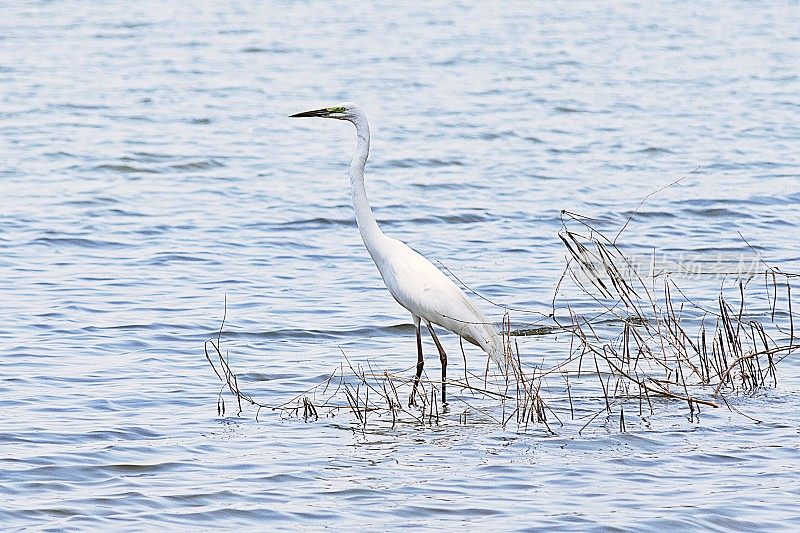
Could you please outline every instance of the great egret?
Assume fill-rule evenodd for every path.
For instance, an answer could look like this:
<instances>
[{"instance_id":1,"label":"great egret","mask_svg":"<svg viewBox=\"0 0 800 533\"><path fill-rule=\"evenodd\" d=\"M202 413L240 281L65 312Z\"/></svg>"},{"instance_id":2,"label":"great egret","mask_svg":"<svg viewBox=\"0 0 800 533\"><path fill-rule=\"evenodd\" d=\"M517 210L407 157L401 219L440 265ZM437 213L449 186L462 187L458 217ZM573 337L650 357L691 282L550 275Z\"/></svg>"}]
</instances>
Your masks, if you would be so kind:
<instances>
[{"instance_id":1,"label":"great egret","mask_svg":"<svg viewBox=\"0 0 800 533\"><path fill-rule=\"evenodd\" d=\"M460 336L469 342L480 347L503 369L505 352L501 338L480 310L471 302L460 288L429 261L399 240L386 236L378 226L368 202L364 182L364 169L368 157L370 138L368 122L365 113L357 104L344 103L331 107L294 114L290 117L314 117L329 118L349 121L356 127L357 145L350 166L350 181L353 203L358 227L364 244L378 269L387 288L396 301L411 313L416 328L417 358L416 373L408 405L415 405L415 395L424 364L421 336L421 320L425 324L439 352L442 372L442 403L446 403L446 376L447 356L431 324L440 326Z\"/></svg>"}]
</instances>

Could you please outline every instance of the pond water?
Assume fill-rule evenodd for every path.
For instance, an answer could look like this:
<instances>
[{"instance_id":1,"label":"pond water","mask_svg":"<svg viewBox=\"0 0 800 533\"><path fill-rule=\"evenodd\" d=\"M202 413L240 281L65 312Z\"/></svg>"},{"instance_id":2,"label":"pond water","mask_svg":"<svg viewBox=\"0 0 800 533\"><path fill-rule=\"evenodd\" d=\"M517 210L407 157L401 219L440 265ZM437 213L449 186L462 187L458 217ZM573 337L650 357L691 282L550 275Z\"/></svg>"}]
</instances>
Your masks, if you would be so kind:
<instances>
[{"instance_id":1,"label":"pond water","mask_svg":"<svg viewBox=\"0 0 800 533\"><path fill-rule=\"evenodd\" d=\"M630 415L626 433L612 416L545 427L462 421L456 409L434 424L370 425L364 430L349 412L311 422L277 411L246 409L238 417L228 395L225 416L216 414L220 383L203 355L203 341L215 337L228 301L222 343L243 389L268 405L278 405L321 383L344 359L410 376L416 352L410 316L389 297L355 227L346 174L355 134L348 123L289 119L287 115L347 100L359 102L369 114L373 138L366 179L369 196L382 229L447 267L488 300L547 315L567 254L558 236L562 210L579 213L613 236L646 195L687 176L645 201L619 239L628 251L684 261L753 259L751 244L765 261L792 273L800 270L797 248L800 190L800 8L794 3L715 2L702 4L431 3L404 6L334 2L279 3L141 2L128 7L90 2L7 3L0 18L0 189L4 200L0 212L0 390L4 399L0 436L0 523L7 529L302 529L471 528L775 530L799 525L800 364L791 356L779 364L778 386L729 398L735 409L704 409L698 421L686 417L686 405L664 402L650 418ZM532 363L554 362L569 352L567 335L522 337L522 356ZM685 282L699 300L714 302L723 277L695 276ZM455 336L441 334L455 374L464 370ZM475 347L465 347L470 370L480 374L485 358ZM429 378L439 372L434 347L426 338ZM543 323L537 314L511 313L517 324ZM478 299L485 312L499 323L504 310Z\"/></svg>"}]
</instances>

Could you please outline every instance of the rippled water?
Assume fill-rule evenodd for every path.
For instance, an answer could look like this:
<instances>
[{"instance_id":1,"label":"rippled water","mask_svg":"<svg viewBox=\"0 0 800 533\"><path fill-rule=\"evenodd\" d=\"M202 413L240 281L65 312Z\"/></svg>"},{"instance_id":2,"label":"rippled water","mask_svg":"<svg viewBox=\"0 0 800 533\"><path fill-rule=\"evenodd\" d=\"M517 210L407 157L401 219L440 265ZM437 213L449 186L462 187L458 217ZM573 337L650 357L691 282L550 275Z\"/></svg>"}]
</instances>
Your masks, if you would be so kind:
<instances>
[{"instance_id":1,"label":"rippled water","mask_svg":"<svg viewBox=\"0 0 800 533\"><path fill-rule=\"evenodd\" d=\"M681 257L750 253L738 231L772 264L799 271L797 206L800 199L800 11L796 3L633 4L593 3L366 5L356 10L347 2L239 3L140 2L132 6L86 2L5 4L0 19L0 160L1 380L4 413L0 429L0 521L5 528L89 529L339 527L546 529L630 528L789 529L800 521L798 430L800 423L800 364L784 360L778 387L734 402L760 423L724 409L704 412L699 423L668 407L646 424L632 422L626 434L602 420L580 434L570 424L555 432L459 422L454 414L437 425L360 430L346 415L313 423L269 412L216 416L218 381L203 357L203 341L215 335L228 297L224 347L252 394L269 403L284 401L324 380L346 352L352 361L408 372L415 356L409 316L388 297L354 227L345 174L354 135L349 123L287 119L288 114L347 99L360 102L370 114L373 138L367 186L380 224L493 300L546 313L566 254L557 236L561 208L593 217L606 229L618 229L643 196L700 167L685 180L649 199L625 233L629 243ZM558 352L564 338L526 339L524 353L538 361ZM704 297L715 298L720 279L694 281ZM470 364L479 369L483 357L469 348ZM501 311L483 304L499 322Z\"/></svg>"}]
</instances>

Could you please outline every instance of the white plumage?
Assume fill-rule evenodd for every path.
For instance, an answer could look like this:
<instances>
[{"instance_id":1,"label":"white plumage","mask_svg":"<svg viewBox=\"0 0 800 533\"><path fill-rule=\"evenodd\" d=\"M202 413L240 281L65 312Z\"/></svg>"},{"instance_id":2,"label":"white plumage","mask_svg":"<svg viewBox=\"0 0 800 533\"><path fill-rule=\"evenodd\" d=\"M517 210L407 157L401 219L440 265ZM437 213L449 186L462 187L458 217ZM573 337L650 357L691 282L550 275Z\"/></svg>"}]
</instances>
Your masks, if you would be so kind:
<instances>
[{"instance_id":1,"label":"white plumage","mask_svg":"<svg viewBox=\"0 0 800 533\"><path fill-rule=\"evenodd\" d=\"M495 360L498 365L503 365L503 349L500 337L484 315L452 280L421 255L400 241L384 235L385 241L379 254L373 258L389 291L398 303L409 311L417 323L417 317L448 330L459 335L469 342L480 347Z\"/></svg>"},{"instance_id":2,"label":"white plumage","mask_svg":"<svg viewBox=\"0 0 800 533\"><path fill-rule=\"evenodd\" d=\"M356 218L363 242L377 267L387 288L397 302L411 313L416 327L418 355L417 372L409 403L414 405L414 397L423 366L422 348L420 333L421 320L425 322L439 351L442 368L442 402L446 401L445 390L447 357L431 325L435 324L455 333L471 343L480 346L503 370L505 362L503 342L493 326L457 285L424 257L399 240L386 236L380 229L368 203L364 183L364 168L368 157L370 137L366 115L358 105L351 103L344 103L331 107L297 114L292 117L319 117L346 120L354 124L357 135L356 150L350 165L351 190Z\"/></svg>"}]
</instances>

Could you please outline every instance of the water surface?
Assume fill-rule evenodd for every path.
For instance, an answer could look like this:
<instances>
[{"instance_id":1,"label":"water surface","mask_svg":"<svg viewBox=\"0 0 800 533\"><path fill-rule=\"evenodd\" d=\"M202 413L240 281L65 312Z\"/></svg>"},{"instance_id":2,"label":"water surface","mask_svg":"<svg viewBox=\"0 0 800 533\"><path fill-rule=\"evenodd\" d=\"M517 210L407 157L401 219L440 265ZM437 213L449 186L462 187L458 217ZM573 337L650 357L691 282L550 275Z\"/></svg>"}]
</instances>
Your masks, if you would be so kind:
<instances>
[{"instance_id":1,"label":"water surface","mask_svg":"<svg viewBox=\"0 0 800 533\"><path fill-rule=\"evenodd\" d=\"M323 381L343 358L408 373L415 357L409 316L391 300L361 243L353 218L345 174L354 135L348 123L288 120L287 115L343 100L358 101L369 113L374 140L367 172L370 198L383 229L455 271L463 281L496 302L547 314L566 254L557 236L562 208L591 217L605 230L617 230L645 195L691 172L685 180L649 199L626 230L625 245L692 259L716 253L751 254L739 232L772 264L798 272L798 264L800 11L795 3L633 4L426 4L423 8L376 3L356 9L346 2L254 3L227 5L144 2L123 8L113 4L41 2L5 5L0 18L0 191L0 269L0 367L4 412L0 429L0 520L8 529L297 528L422 528L565 529L789 529L800 520L797 489L800 365L790 358L781 364L779 386L733 402L759 422L725 409L704 411L699 422L689 422L683 408L666 405L645 422L632 418L624 434L613 420L599 420L578 435L581 423L568 423L554 435L539 426L522 431L489 423L460 424L455 412L433 425L360 430L348 415L309 423L273 412L215 413L219 384L203 355L203 341L216 335L228 297L224 347L253 396L278 404ZM525 338L524 355L537 362L563 354L565 338ZM687 281L700 297L714 300L720 279ZM470 367L478 373L484 359L468 347ZM503 311L481 302L498 323ZM456 338L446 335L445 345L458 354Z\"/></svg>"}]
</instances>

